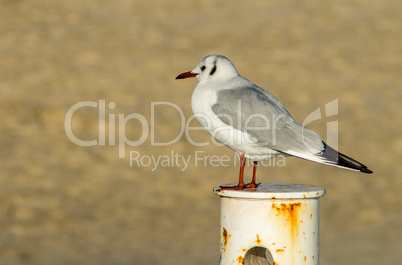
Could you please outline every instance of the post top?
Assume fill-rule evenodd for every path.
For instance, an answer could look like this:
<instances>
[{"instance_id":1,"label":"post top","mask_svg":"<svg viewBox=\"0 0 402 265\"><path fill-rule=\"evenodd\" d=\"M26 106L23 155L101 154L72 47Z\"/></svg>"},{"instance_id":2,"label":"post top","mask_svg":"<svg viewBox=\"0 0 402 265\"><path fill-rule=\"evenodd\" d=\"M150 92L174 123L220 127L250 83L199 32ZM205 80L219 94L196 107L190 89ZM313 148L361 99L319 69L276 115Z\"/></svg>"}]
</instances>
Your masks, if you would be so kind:
<instances>
[{"instance_id":1,"label":"post top","mask_svg":"<svg viewBox=\"0 0 402 265\"><path fill-rule=\"evenodd\" d=\"M275 183L260 183L257 188L246 188L242 190L230 190L222 189L222 186L215 186L213 192L222 197L242 198L249 199L308 199L317 198L325 195L326 192L324 188L316 186L299 184ZM234 185L227 185L230 186L236 186Z\"/></svg>"}]
</instances>

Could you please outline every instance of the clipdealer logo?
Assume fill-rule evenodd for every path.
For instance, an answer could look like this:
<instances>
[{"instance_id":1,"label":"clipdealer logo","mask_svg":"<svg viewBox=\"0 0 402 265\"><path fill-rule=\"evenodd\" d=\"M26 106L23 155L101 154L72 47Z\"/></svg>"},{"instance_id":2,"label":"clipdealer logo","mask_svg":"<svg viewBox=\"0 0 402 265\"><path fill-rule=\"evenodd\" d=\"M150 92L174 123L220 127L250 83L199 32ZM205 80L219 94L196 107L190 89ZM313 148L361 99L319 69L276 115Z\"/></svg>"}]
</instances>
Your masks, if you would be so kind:
<instances>
[{"instance_id":1,"label":"clipdealer logo","mask_svg":"<svg viewBox=\"0 0 402 265\"><path fill-rule=\"evenodd\" d=\"M151 102L150 109L150 122L141 113L121 114L107 113L116 108L116 103L111 101L107 105L105 99L99 99L98 102L92 101L85 101L79 102L70 107L66 113L64 123L64 129L69 140L76 145L86 147L97 146L118 146L118 158L126 158L126 147L137 147L146 143L149 137L151 146L168 146L174 144L185 135L188 142L194 146L208 146L211 142L215 145L222 146L223 144L215 140L212 133L210 141L202 142L195 141L191 136L192 131L205 130L199 126L195 127L189 125L197 116L193 115L186 120L184 113L178 105L171 102L159 101L161 102ZM137 150L133 150L129 151L130 167L146 167L154 171L159 167L179 167L183 172L188 166L192 160L195 166L235 166L239 158L238 154L234 153L233 157L212 155L207 155L202 151L195 151L193 155L185 155L177 153L173 148L168 154L147 154L141 153ZM155 119L158 107L169 108L178 113L180 118L180 129L178 134L174 138L164 142L156 142ZM75 115L85 108L90 108L97 109L98 129L98 135L97 139L83 140L77 137L72 128L72 123ZM304 127L315 121L328 117L334 116L338 114L338 98L333 101L326 103L324 108L318 108L309 114L304 120L302 124ZM338 145L338 120L333 120L326 123L327 131L326 142L330 145L337 149ZM140 133L138 139L132 140L127 138L126 133L127 123L132 120L139 122L140 127L136 128ZM263 165L276 166L285 166L284 156L259 162ZM272 117L272 124L265 118L267 124L260 129L271 129L275 132L276 123L282 117ZM241 102L239 102L238 111L241 112ZM275 144L275 133L273 133L272 139ZM223 129L216 129L216 133L220 132ZM310 148L305 141L306 148ZM250 129L257 129L254 126ZM233 134L228 137L235 137ZM202 119L207 119L203 115ZM207 121L208 125L212 121ZM117 127L117 136L115 132Z\"/></svg>"},{"instance_id":2,"label":"clipdealer logo","mask_svg":"<svg viewBox=\"0 0 402 265\"><path fill-rule=\"evenodd\" d=\"M116 145L116 137L115 133L116 123L117 121L118 132L117 136L118 140L117 144L119 148L119 158L125 158L127 145L133 147L139 146L145 143L148 137L149 131L151 134L151 146L163 146L170 145L178 141L183 134L184 124L184 113L176 104L168 102L151 102L151 120L150 125L145 117L139 113L132 113L126 116L123 114L118 114L116 122L116 114L111 113L106 116L106 109L112 110L116 108L116 104L113 102L109 102L107 108L105 99L100 99L99 102L89 101L85 101L74 104L67 112L65 116L64 126L67 137L76 145L88 147L97 145L102 146L106 146L106 129L109 133L107 145L113 146ZM181 125L180 133L176 137L170 141L161 143L155 141L155 107L159 105L165 105L175 108L180 113ZM88 140L82 140L76 137L72 129L72 124L73 116L76 112L85 107L98 108L98 139ZM126 135L126 130L127 122L131 120L135 120L141 123L141 136L135 140L128 139Z\"/></svg>"}]
</instances>

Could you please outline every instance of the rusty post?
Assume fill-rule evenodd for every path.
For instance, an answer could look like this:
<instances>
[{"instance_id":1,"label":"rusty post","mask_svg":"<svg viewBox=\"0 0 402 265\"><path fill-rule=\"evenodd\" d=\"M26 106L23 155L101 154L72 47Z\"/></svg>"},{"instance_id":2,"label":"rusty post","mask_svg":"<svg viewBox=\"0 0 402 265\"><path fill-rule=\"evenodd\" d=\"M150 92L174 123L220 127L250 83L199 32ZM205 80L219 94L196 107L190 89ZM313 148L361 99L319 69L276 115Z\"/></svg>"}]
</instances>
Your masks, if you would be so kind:
<instances>
[{"instance_id":1,"label":"rusty post","mask_svg":"<svg viewBox=\"0 0 402 265\"><path fill-rule=\"evenodd\" d=\"M304 264L308 265L319 264L319 197L325 195L325 188L307 185L267 183L262 183L256 189L228 190L223 189L219 186L214 188L214 193L221 196L220 265L232 265L237 264L256 265L260 264L273 265Z\"/></svg>"}]
</instances>

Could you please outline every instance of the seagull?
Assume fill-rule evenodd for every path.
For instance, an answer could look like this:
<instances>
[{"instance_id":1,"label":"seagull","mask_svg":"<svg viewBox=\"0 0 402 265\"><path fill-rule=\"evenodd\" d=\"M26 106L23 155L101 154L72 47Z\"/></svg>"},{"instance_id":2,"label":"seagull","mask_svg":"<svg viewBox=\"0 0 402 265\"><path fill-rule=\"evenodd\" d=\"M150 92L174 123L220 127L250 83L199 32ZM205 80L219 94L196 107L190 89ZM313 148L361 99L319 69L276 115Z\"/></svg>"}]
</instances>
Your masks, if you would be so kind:
<instances>
[{"instance_id":1,"label":"seagull","mask_svg":"<svg viewBox=\"0 0 402 265\"><path fill-rule=\"evenodd\" d=\"M313 131L296 122L281 102L273 95L240 75L231 61L223 55L210 55L203 58L194 70L177 75L176 79L197 78L199 82L193 92L191 100L192 109L197 120L206 131L218 141L240 154L240 166L239 181L236 186L226 186L225 189L241 190L245 188L257 188L256 177L256 170L258 161L269 159L279 156L292 156L331 166L367 173L373 173L366 166L351 158L335 150L329 146ZM245 185L243 177L246 158L254 162L252 182Z\"/></svg>"}]
</instances>

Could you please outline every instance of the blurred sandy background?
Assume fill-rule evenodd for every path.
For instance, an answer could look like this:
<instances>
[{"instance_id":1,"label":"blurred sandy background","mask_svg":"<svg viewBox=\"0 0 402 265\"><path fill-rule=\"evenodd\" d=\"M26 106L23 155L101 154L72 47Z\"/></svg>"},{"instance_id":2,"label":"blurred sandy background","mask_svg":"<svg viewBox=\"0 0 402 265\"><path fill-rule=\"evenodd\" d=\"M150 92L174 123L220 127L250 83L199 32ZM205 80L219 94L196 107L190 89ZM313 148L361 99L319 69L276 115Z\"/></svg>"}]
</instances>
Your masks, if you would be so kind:
<instances>
[{"instance_id":1,"label":"blurred sandy background","mask_svg":"<svg viewBox=\"0 0 402 265\"><path fill-rule=\"evenodd\" d=\"M151 145L151 128L145 143L137 147L127 146L125 159L120 159L118 145L110 146L107 133L105 146L82 147L70 142L64 130L65 115L71 106L82 101L115 103L115 109L106 109L106 114L116 116L116 144L118 132L118 114L141 113L151 126L151 102L165 101L176 104L182 109L186 120L192 115L190 99L197 80L173 80L179 73L193 69L204 55L216 53L225 55L232 60L241 74L279 97L299 123L314 110L335 99L339 99L339 115L309 124L325 139L327 121L339 120L339 150L362 162L374 171L373 175L360 174L292 158L286 159L286 167L259 167L258 181L311 184L326 187L327 195L321 199L321 264L399 264L402 257L402 124L401 120L402 84L402 2L393 0L371 1L150 1L106 1L0 0L0 132L1 159L0 198L0 264L142 264L219 264L219 198L211 193L215 185L236 182L238 170L232 150L212 144L197 148L184 136L174 144L159 147ZM181 127L180 115L173 107L159 106L155 111L154 139L159 142L175 139ZM174 153L190 159L190 164L183 172L179 165L159 167L153 172L151 166L131 167L128 155L131 150L148 157ZM82 140L98 139L98 108L79 109L73 116L72 130ZM195 151L202 155L229 156L232 166L222 167L195 165ZM128 122L124 132L132 140L140 139L142 133L141 122L134 120ZM208 134L202 131L191 133L194 140L209 141Z\"/></svg>"}]
</instances>

